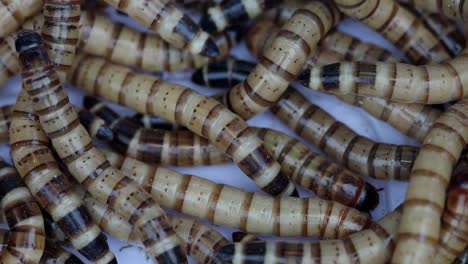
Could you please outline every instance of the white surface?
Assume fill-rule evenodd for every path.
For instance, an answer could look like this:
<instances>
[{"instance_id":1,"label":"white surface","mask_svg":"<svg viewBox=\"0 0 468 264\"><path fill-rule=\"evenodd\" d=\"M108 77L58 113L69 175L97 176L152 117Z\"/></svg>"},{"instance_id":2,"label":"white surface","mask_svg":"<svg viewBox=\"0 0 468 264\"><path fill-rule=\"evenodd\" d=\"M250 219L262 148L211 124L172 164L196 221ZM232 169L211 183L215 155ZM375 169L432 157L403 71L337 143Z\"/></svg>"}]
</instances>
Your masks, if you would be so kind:
<instances>
[{"instance_id":1,"label":"white surface","mask_svg":"<svg viewBox=\"0 0 468 264\"><path fill-rule=\"evenodd\" d=\"M353 107L338 100L333 97L301 88L302 92L315 103L360 134L381 142L400 144L417 144L416 142L403 135L388 125L374 118L359 108ZM179 167L174 169L180 172L188 173L206 178L213 181L238 187L248 191L259 191L252 181L248 178L233 164L186 168ZM380 193L380 205L372 213L373 219L378 219L397 206L403 201L407 183L392 181L380 181L367 179L378 188L384 188ZM145 259L144 252L136 247L123 248L127 243L110 238L110 245L117 258L119 263L151 263ZM386 41L362 25L352 21L346 21L340 25L342 30L370 42L392 49ZM288 128L283 125L270 113L264 113L248 121L249 124L262 127L270 127L287 133L298 138ZM0 91L0 105L10 104L14 102L20 87L19 77L15 77L7 83L5 87ZM190 82L190 72L171 74L162 74L167 80L188 86L208 95L220 91L197 87ZM83 93L75 88L68 88L70 98L74 104L81 105ZM233 49L232 53L238 57L253 60L243 45L239 45ZM9 146L0 144L0 155L10 161ZM218 227L217 229L229 238L233 229ZM123 21L141 29L138 25L126 18L118 18L118 20ZM302 196L311 196L310 192L301 190ZM118 106L114 106L119 109L125 109Z\"/></svg>"}]
</instances>

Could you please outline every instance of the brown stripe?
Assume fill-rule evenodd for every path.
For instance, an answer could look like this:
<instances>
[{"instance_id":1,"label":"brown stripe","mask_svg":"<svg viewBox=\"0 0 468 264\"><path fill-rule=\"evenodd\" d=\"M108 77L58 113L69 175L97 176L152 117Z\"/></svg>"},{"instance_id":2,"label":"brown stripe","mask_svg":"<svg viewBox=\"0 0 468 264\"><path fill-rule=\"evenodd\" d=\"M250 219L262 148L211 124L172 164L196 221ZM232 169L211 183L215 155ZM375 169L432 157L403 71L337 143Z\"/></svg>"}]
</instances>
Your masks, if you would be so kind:
<instances>
[{"instance_id":1,"label":"brown stripe","mask_svg":"<svg viewBox=\"0 0 468 264\"><path fill-rule=\"evenodd\" d=\"M55 90L51 91L47 95L39 97L31 97L32 101L35 103L48 100L47 101L46 105L48 105L46 108L35 110L35 113L40 116L42 115L46 115L55 111L57 111L64 107L66 107L70 102L68 97L66 96L60 101L58 103L50 105L48 102L52 101L53 102L54 101L49 99L54 98L55 100L58 96L58 94L62 92L63 88L62 86L58 86Z\"/></svg>"},{"instance_id":2,"label":"brown stripe","mask_svg":"<svg viewBox=\"0 0 468 264\"><path fill-rule=\"evenodd\" d=\"M359 7L364 4L367 0L361 0L361 1L354 4L342 3L338 2L334 4L341 9L354 9Z\"/></svg>"},{"instance_id":3,"label":"brown stripe","mask_svg":"<svg viewBox=\"0 0 468 264\"><path fill-rule=\"evenodd\" d=\"M375 176L375 166L374 161L375 163L377 151L380 145L380 144L374 142L368 156L367 161L367 175ZM357 138L356 136L355 138Z\"/></svg>"},{"instance_id":4,"label":"brown stripe","mask_svg":"<svg viewBox=\"0 0 468 264\"><path fill-rule=\"evenodd\" d=\"M392 6L392 11L391 11L389 16L388 17L376 30L379 32L383 32L390 24L396 16L397 11L398 12L400 5L396 3L392 1L391 0ZM385 8L387 8L386 6ZM374 10L375 12L375 9Z\"/></svg>"},{"instance_id":5,"label":"brown stripe","mask_svg":"<svg viewBox=\"0 0 468 264\"><path fill-rule=\"evenodd\" d=\"M360 262L360 258L353 241L348 237L346 237L343 241L343 245L347 254L351 264L352 263L359 264Z\"/></svg>"},{"instance_id":6,"label":"brown stripe","mask_svg":"<svg viewBox=\"0 0 468 264\"><path fill-rule=\"evenodd\" d=\"M442 214L443 212L443 207L442 207L438 204L428 199L420 198L409 198L411 199L406 199L404 202L405 210L409 210L411 209L407 207L430 207L433 211L439 213L437 214Z\"/></svg>"},{"instance_id":7,"label":"brown stripe","mask_svg":"<svg viewBox=\"0 0 468 264\"><path fill-rule=\"evenodd\" d=\"M294 146L298 143L295 139L291 138L286 145L282 148L278 157L276 160L280 163L283 163L284 159L290 154L290 152Z\"/></svg>"},{"instance_id":8,"label":"brown stripe","mask_svg":"<svg viewBox=\"0 0 468 264\"><path fill-rule=\"evenodd\" d=\"M276 39L283 38L287 40L285 41L291 42L295 43L294 44L299 46L301 50L303 50L305 54L310 54L311 52L311 48L305 40L299 35L291 31L284 30L280 30L276 36ZM317 18L317 21L321 22L319 18ZM314 13L313 15L317 17ZM323 35L324 34L320 35L323 36ZM303 10L305 9L300 9Z\"/></svg>"},{"instance_id":9,"label":"brown stripe","mask_svg":"<svg viewBox=\"0 0 468 264\"><path fill-rule=\"evenodd\" d=\"M210 129L214 120L215 120L219 117L220 113L225 111L225 110L224 106L220 103L218 104L216 104L208 113L203 123L202 128L202 136L207 137L208 137Z\"/></svg>"},{"instance_id":10,"label":"brown stripe","mask_svg":"<svg viewBox=\"0 0 468 264\"><path fill-rule=\"evenodd\" d=\"M462 98L464 97L464 93L463 84L460 78L460 73L457 72L456 68L452 65L450 61L448 61L444 63L441 64L446 67L448 71L452 78L446 77L453 80L454 78L456 85L458 92L456 96L458 97L456 98Z\"/></svg>"},{"instance_id":11,"label":"brown stripe","mask_svg":"<svg viewBox=\"0 0 468 264\"><path fill-rule=\"evenodd\" d=\"M150 89L146 103L146 113L153 113L153 109L155 109L154 104L156 101L156 96L158 93L160 88L158 87L164 82L160 79L155 79Z\"/></svg>"},{"instance_id":12,"label":"brown stripe","mask_svg":"<svg viewBox=\"0 0 468 264\"><path fill-rule=\"evenodd\" d=\"M281 216L281 197L275 197L274 200L272 211L273 227L272 234L277 236L281 236L281 232L280 234L281 228L280 229L281 220L280 222Z\"/></svg>"},{"instance_id":13,"label":"brown stripe","mask_svg":"<svg viewBox=\"0 0 468 264\"><path fill-rule=\"evenodd\" d=\"M368 19L375 13L379 6L380 2L380 0L377 0L375 3L375 5L371 11L366 15L362 17L359 17L360 22L361 21L364 21ZM379 27L377 30L377 31L381 31ZM392 3L393 3L395 7L395 4L392 0L391 4ZM370 3L372 2L367 2Z\"/></svg>"},{"instance_id":14,"label":"brown stripe","mask_svg":"<svg viewBox=\"0 0 468 264\"><path fill-rule=\"evenodd\" d=\"M314 20L318 27L319 27L320 37L324 36L326 34L325 29L323 22L320 17L311 11L307 9L303 8L296 10L295 13L294 12L293 16L299 15L302 15L310 18ZM311 46L310 48L308 45L309 49L306 54L310 54L311 51L310 50ZM324 5L328 8L327 9L330 7L327 5ZM280 33L282 31L281 29Z\"/></svg>"},{"instance_id":15,"label":"brown stripe","mask_svg":"<svg viewBox=\"0 0 468 264\"><path fill-rule=\"evenodd\" d=\"M111 165L107 160L99 166L84 179L81 183L85 188L85 189L89 188L89 185L92 184L97 177L106 170L111 167Z\"/></svg>"},{"instance_id":16,"label":"brown stripe","mask_svg":"<svg viewBox=\"0 0 468 264\"><path fill-rule=\"evenodd\" d=\"M174 210L181 212L182 210L183 204L185 200L185 197L188 187L190 184L192 177L192 176L185 175L182 180L176 193L177 193L176 200L174 207Z\"/></svg>"},{"instance_id":17,"label":"brown stripe","mask_svg":"<svg viewBox=\"0 0 468 264\"><path fill-rule=\"evenodd\" d=\"M283 68L275 62L271 60L265 56L263 56L259 59L259 63L264 67L272 74L280 77L288 82L292 82L295 79L296 75ZM245 81L248 82L248 80Z\"/></svg>"},{"instance_id":18,"label":"brown stripe","mask_svg":"<svg viewBox=\"0 0 468 264\"><path fill-rule=\"evenodd\" d=\"M321 251L321 247L319 242L314 242L309 244L311 248L311 253L312 261L315 263L324 263L322 262Z\"/></svg>"},{"instance_id":19,"label":"brown stripe","mask_svg":"<svg viewBox=\"0 0 468 264\"><path fill-rule=\"evenodd\" d=\"M111 38L111 42L109 46L107 47L104 53L104 57L106 58L110 58L114 50L120 35L123 29L123 25L114 25L114 31L110 34L112 34ZM97 76L99 76L98 74Z\"/></svg>"},{"instance_id":20,"label":"brown stripe","mask_svg":"<svg viewBox=\"0 0 468 264\"><path fill-rule=\"evenodd\" d=\"M143 59L145 55L146 44L146 40L148 35L149 34L141 33L140 32L138 41L137 47L138 45L137 52L137 59L136 64L139 68L143 68Z\"/></svg>"},{"instance_id":21,"label":"brown stripe","mask_svg":"<svg viewBox=\"0 0 468 264\"><path fill-rule=\"evenodd\" d=\"M94 146L93 142L90 142L89 144L80 149L66 157L62 157L62 161L68 166L69 164L73 162L79 158L94 147Z\"/></svg>"},{"instance_id":22,"label":"brown stripe","mask_svg":"<svg viewBox=\"0 0 468 264\"><path fill-rule=\"evenodd\" d=\"M390 90L390 94L388 98L392 100L395 89L396 82L398 74L398 68L396 63L391 63L390 65L389 63L389 68L391 67L391 70L389 69L389 73L388 80Z\"/></svg>"},{"instance_id":23,"label":"brown stripe","mask_svg":"<svg viewBox=\"0 0 468 264\"><path fill-rule=\"evenodd\" d=\"M323 221L318 223L319 227L319 231L320 237L324 237L331 215L333 209L334 203L332 202L327 201L323 201L323 204L321 204L326 206L326 210L324 216L322 217Z\"/></svg>"},{"instance_id":24,"label":"brown stripe","mask_svg":"<svg viewBox=\"0 0 468 264\"><path fill-rule=\"evenodd\" d=\"M301 221L302 219L301 228L301 233L303 237L308 237L308 224L307 217L306 217L309 213L309 199L301 199L302 206L301 209Z\"/></svg>"},{"instance_id":25,"label":"brown stripe","mask_svg":"<svg viewBox=\"0 0 468 264\"><path fill-rule=\"evenodd\" d=\"M193 115L195 113L189 113L185 112L186 103L187 103L189 99L192 95L193 91L187 88L180 94L176 104L175 111L175 119L176 123L182 124L183 122L183 116L189 114Z\"/></svg>"},{"instance_id":26,"label":"brown stripe","mask_svg":"<svg viewBox=\"0 0 468 264\"><path fill-rule=\"evenodd\" d=\"M389 252L394 252L395 246L395 241L393 235L391 235L380 225L378 223L372 222L369 228L371 230L378 236L381 241L388 243L387 245L389 249Z\"/></svg>"},{"instance_id":27,"label":"brown stripe","mask_svg":"<svg viewBox=\"0 0 468 264\"><path fill-rule=\"evenodd\" d=\"M246 95L253 101L257 104L263 107L271 107L275 102L270 101L264 98L253 90L248 81L247 79L246 81L242 82L242 83L239 89L240 89L244 88Z\"/></svg>"},{"instance_id":28,"label":"brown stripe","mask_svg":"<svg viewBox=\"0 0 468 264\"><path fill-rule=\"evenodd\" d=\"M403 146L399 145L398 145L396 149L395 154L394 160L397 162L397 166L394 166L394 174L393 178L397 179L402 180L402 174L401 172L404 161L402 159L403 150ZM410 161L413 162L414 160Z\"/></svg>"},{"instance_id":29,"label":"brown stripe","mask_svg":"<svg viewBox=\"0 0 468 264\"><path fill-rule=\"evenodd\" d=\"M430 245L435 247L438 243L438 239L433 238L422 234L413 233L403 232L404 233L399 233L398 238L399 241L412 240L414 240L420 243L425 244L430 244Z\"/></svg>"},{"instance_id":30,"label":"brown stripe","mask_svg":"<svg viewBox=\"0 0 468 264\"><path fill-rule=\"evenodd\" d=\"M312 117L316 111L320 110L322 110L317 107L311 104L310 105L298 121L298 122L294 128L295 132L300 135L302 136L302 132L306 126L306 124L312 120L311 116ZM291 104L296 105L293 101L290 100ZM285 109L287 108L282 108Z\"/></svg>"},{"instance_id":31,"label":"brown stripe","mask_svg":"<svg viewBox=\"0 0 468 264\"><path fill-rule=\"evenodd\" d=\"M432 152L436 152L438 156L443 154L447 154L451 161L451 164L456 164L458 158L453 155L450 151L445 148L441 146L428 143L426 143L421 147L425 150L431 151Z\"/></svg>"},{"instance_id":32,"label":"brown stripe","mask_svg":"<svg viewBox=\"0 0 468 264\"><path fill-rule=\"evenodd\" d=\"M318 146L320 149L324 149L327 144L328 141L333 135L342 125L339 121L335 120L333 124L329 127L322 137L318 144Z\"/></svg>"},{"instance_id":33,"label":"brown stripe","mask_svg":"<svg viewBox=\"0 0 468 264\"><path fill-rule=\"evenodd\" d=\"M208 209L209 209L207 215L206 214L206 219L211 222L215 222L214 219L216 209L218 202L219 197L225 185L221 184L217 184L212 194L208 203L209 204Z\"/></svg>"},{"instance_id":34,"label":"brown stripe","mask_svg":"<svg viewBox=\"0 0 468 264\"><path fill-rule=\"evenodd\" d=\"M131 71L127 71L127 72L121 84L118 95L118 103L122 105L126 105L126 94L129 93L131 93L130 94L134 92L131 86L130 88L129 85L133 79L136 75Z\"/></svg>"},{"instance_id":35,"label":"brown stripe","mask_svg":"<svg viewBox=\"0 0 468 264\"><path fill-rule=\"evenodd\" d=\"M442 186L447 186L448 184L448 180L442 175L438 173L431 170L423 169L414 169L411 174L411 177L426 177L430 179L432 181L436 179L439 181Z\"/></svg>"},{"instance_id":36,"label":"brown stripe","mask_svg":"<svg viewBox=\"0 0 468 264\"><path fill-rule=\"evenodd\" d=\"M72 122L55 131L47 133L47 135L51 140L55 139L59 137L62 137L74 130L79 126L81 125L80 120L77 118ZM72 108L74 107L70 105Z\"/></svg>"},{"instance_id":37,"label":"brown stripe","mask_svg":"<svg viewBox=\"0 0 468 264\"><path fill-rule=\"evenodd\" d=\"M351 209L350 207L342 207L344 208L340 210L340 213L338 218L338 222L335 226L334 228L335 238L339 238L340 236L340 229L345 225L347 216Z\"/></svg>"},{"instance_id":38,"label":"brown stripe","mask_svg":"<svg viewBox=\"0 0 468 264\"><path fill-rule=\"evenodd\" d=\"M248 217L250 209L251 203L255 194L256 193L248 192L247 192L241 205L241 212L239 228L244 231L248 230L247 229L247 225Z\"/></svg>"},{"instance_id":39,"label":"brown stripe","mask_svg":"<svg viewBox=\"0 0 468 264\"><path fill-rule=\"evenodd\" d=\"M341 162L344 167L348 167L349 157L353 150L354 145L355 145L360 138L361 140L361 136L359 136L356 134L355 134L353 139L351 140L346 148L344 153L342 157L342 162Z\"/></svg>"}]
</instances>

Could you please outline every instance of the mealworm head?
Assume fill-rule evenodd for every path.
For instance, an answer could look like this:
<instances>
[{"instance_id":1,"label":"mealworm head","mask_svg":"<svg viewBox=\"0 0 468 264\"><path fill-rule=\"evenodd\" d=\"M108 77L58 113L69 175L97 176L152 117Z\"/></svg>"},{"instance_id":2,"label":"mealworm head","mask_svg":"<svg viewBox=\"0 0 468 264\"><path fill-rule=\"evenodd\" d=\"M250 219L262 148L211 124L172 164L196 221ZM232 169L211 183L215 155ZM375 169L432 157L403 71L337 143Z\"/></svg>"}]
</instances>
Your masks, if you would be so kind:
<instances>
[{"instance_id":1,"label":"mealworm head","mask_svg":"<svg viewBox=\"0 0 468 264\"><path fill-rule=\"evenodd\" d=\"M15 41L15 47L17 52L19 53L31 48L34 47L42 45L43 42L41 36L37 32L30 30L23 30L19 32Z\"/></svg>"},{"instance_id":2,"label":"mealworm head","mask_svg":"<svg viewBox=\"0 0 468 264\"><path fill-rule=\"evenodd\" d=\"M356 209L366 212L370 211L374 209L378 206L379 202L379 195L375 187L369 183L365 183L365 189L361 194L361 196L357 205L356 204Z\"/></svg>"}]
</instances>

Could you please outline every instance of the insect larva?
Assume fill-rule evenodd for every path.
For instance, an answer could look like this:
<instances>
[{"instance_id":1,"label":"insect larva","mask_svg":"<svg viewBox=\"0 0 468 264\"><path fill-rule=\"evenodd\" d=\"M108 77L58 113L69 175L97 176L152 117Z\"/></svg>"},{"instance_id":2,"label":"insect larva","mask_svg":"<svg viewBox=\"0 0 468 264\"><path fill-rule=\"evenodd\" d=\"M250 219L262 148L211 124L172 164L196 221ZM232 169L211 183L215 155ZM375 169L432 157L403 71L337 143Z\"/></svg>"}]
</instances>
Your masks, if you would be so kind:
<instances>
[{"instance_id":1,"label":"insect larva","mask_svg":"<svg viewBox=\"0 0 468 264\"><path fill-rule=\"evenodd\" d=\"M418 147L379 143L375 142L368 138L361 136L317 106L308 101L303 95L291 87L280 100L276 106L271 111L285 124L307 141L323 150L326 154L335 159L352 171L356 172L360 175L365 175L379 179L392 179L407 180L409 176L411 168L418 152Z\"/></svg>"},{"instance_id":2,"label":"insect larva","mask_svg":"<svg viewBox=\"0 0 468 264\"><path fill-rule=\"evenodd\" d=\"M365 182L362 178L348 170L342 168L337 164L329 161L325 158L309 149L306 145L295 139L283 133L270 129L260 128L256 128L257 135L264 141L267 149L281 165L283 173L290 176L293 181L308 189L313 191L318 197L323 199L337 201L345 205L356 208L362 211L369 211L374 209L379 203L379 197L375 187Z\"/></svg>"},{"instance_id":3,"label":"insect larva","mask_svg":"<svg viewBox=\"0 0 468 264\"><path fill-rule=\"evenodd\" d=\"M326 263L338 263L343 264L354 263L371 264L388 262L393 251L399 223L401 215L401 209L396 209L378 222L372 224L369 228L349 236L341 240L324 240L316 242L306 243L275 241L258 241L244 242L231 244L221 248L217 256L225 263L233 263L237 264L246 263L266 264L271 263L307 263L311 264Z\"/></svg>"},{"instance_id":4,"label":"insect larva","mask_svg":"<svg viewBox=\"0 0 468 264\"><path fill-rule=\"evenodd\" d=\"M80 7L80 0L45 0L43 9L44 21L44 25L42 28L42 35L44 39L44 45L48 52L50 57L55 65L56 70L62 83L65 83L67 73L73 61L79 39L79 26L81 10Z\"/></svg>"},{"instance_id":5,"label":"insect larva","mask_svg":"<svg viewBox=\"0 0 468 264\"><path fill-rule=\"evenodd\" d=\"M114 137L114 134L111 128L106 124L104 120L88 111L84 109L80 109L78 112L79 119L81 123L86 129L92 138L95 138L103 141L108 142L112 141Z\"/></svg>"},{"instance_id":6,"label":"insect larva","mask_svg":"<svg viewBox=\"0 0 468 264\"><path fill-rule=\"evenodd\" d=\"M45 245L45 236L44 223L40 209L34 199L14 168L0 158L0 205L4 213L9 230L7 237L6 246L2 249L0 263L38 263L43 253Z\"/></svg>"},{"instance_id":7,"label":"insect larva","mask_svg":"<svg viewBox=\"0 0 468 264\"><path fill-rule=\"evenodd\" d=\"M274 105L288 87L289 83L295 79L306 62L307 58L316 47L320 40L341 18L340 14L332 4L318 1L312 1L302 8L296 11L276 36L272 43L259 60L259 63L249 75L245 81L237 85L231 89L223 96L223 100L230 109L245 119L249 119L258 113L263 112Z\"/></svg>"},{"instance_id":8,"label":"insect larva","mask_svg":"<svg viewBox=\"0 0 468 264\"><path fill-rule=\"evenodd\" d=\"M432 263L440 234L440 221L443 211L445 199L445 193L451 174L452 170L468 140L468 100L464 99L452 106L436 121L425 138L411 172L410 180L404 204L403 214L399 231L399 237L395 252L392 259L392 263Z\"/></svg>"},{"instance_id":9,"label":"insect larva","mask_svg":"<svg viewBox=\"0 0 468 264\"><path fill-rule=\"evenodd\" d=\"M18 0L11 0L7 1L0 1L0 25L2 25L0 28L0 38L4 38L10 33L14 32L20 28L20 27L27 18L32 16L41 11L44 4L44 0L32 0L28 1Z\"/></svg>"},{"instance_id":10,"label":"insect larva","mask_svg":"<svg viewBox=\"0 0 468 264\"><path fill-rule=\"evenodd\" d=\"M16 168L33 195L45 210L53 219L68 238L74 247L88 259L98 263L116 263L115 257L110 251L105 237L98 226L91 220L81 200L73 190L73 186L68 180L55 159L49 145L49 140L42 130L37 116L32 109L32 103L24 89L18 97L17 102L13 110L10 131L10 137L11 151Z\"/></svg>"},{"instance_id":11,"label":"insect larva","mask_svg":"<svg viewBox=\"0 0 468 264\"><path fill-rule=\"evenodd\" d=\"M461 20L466 20L468 17L468 6L465 1L455 0L401 0L401 2L409 3L410 5L421 8L431 13L440 13L445 16Z\"/></svg>"},{"instance_id":12,"label":"insect larva","mask_svg":"<svg viewBox=\"0 0 468 264\"><path fill-rule=\"evenodd\" d=\"M422 64L432 62L440 62L451 57L439 40L437 36L430 31L419 17L396 1L390 0L372 0L368 1L352 0L336 0L335 3L340 10L345 14L359 20L380 33L386 38L403 51L408 58L416 64Z\"/></svg>"},{"instance_id":13,"label":"insect larva","mask_svg":"<svg viewBox=\"0 0 468 264\"><path fill-rule=\"evenodd\" d=\"M216 100L206 96L201 95L189 88L163 81L153 76L139 74L128 68L112 64L100 58L90 56L75 60L74 69L69 76L71 83L85 90L90 94L100 96L112 102L128 106L139 112L158 116L172 123L177 123L186 127L196 134L206 138L220 150L228 154L244 173L255 181L260 188L271 195L297 195L294 185L289 181L288 177L280 172L280 166L270 155L243 119L234 114Z\"/></svg>"},{"instance_id":14,"label":"insect larva","mask_svg":"<svg viewBox=\"0 0 468 264\"><path fill-rule=\"evenodd\" d=\"M111 166L105 158L94 146L91 138L79 121L75 109L70 103L66 92L61 84L44 47L40 35L30 30L26 30L19 33L15 42L16 48L19 54L19 60L22 67L23 89L27 91L31 99L33 108L38 114L41 125L60 157L76 180L98 200L105 203L118 212L136 228L141 240L152 257L158 262L177 263L186 263L185 255L180 246L180 242L167 220L163 211L150 197L145 191L141 189L130 179Z\"/></svg>"},{"instance_id":15,"label":"insect larva","mask_svg":"<svg viewBox=\"0 0 468 264\"><path fill-rule=\"evenodd\" d=\"M205 139L186 130L180 131L172 131L142 128L137 124L130 120L122 117L116 112L104 104L94 97L86 96L84 100L84 106L97 116L103 118L109 125L112 130L114 135L113 139L109 144L112 148L121 153L145 162L147 162L164 165L187 166L195 166L224 163L230 161L230 158L225 154L217 149Z\"/></svg>"},{"instance_id":16,"label":"insect larva","mask_svg":"<svg viewBox=\"0 0 468 264\"><path fill-rule=\"evenodd\" d=\"M218 184L202 178L190 175L183 175L171 170L160 167L151 166L137 160L106 151L106 156L112 164L141 185L165 208L174 210L188 215L206 219L214 224L237 228L249 233L282 236L299 236L310 237L339 238L368 227L371 221L368 215L353 208L347 207L336 202L312 198L274 197L258 193L246 192L237 188L222 184Z\"/></svg>"},{"instance_id":17,"label":"insect larva","mask_svg":"<svg viewBox=\"0 0 468 264\"><path fill-rule=\"evenodd\" d=\"M1 107L0 108L0 143L7 142L9 138L9 132L10 118L12 111L12 107L14 107L10 105L6 105Z\"/></svg>"},{"instance_id":18,"label":"insect larva","mask_svg":"<svg viewBox=\"0 0 468 264\"><path fill-rule=\"evenodd\" d=\"M282 0L249 0L245 1L241 0L224 0L220 4L209 7L201 18L200 23L201 27L208 32L212 33L215 32L220 32L226 29L227 27L243 23L260 15L267 10L281 4Z\"/></svg>"},{"instance_id":19,"label":"insect larva","mask_svg":"<svg viewBox=\"0 0 468 264\"><path fill-rule=\"evenodd\" d=\"M198 25L187 15L175 7L174 3L169 0L134 0L129 4L127 0L103 0L107 3L117 9L127 14L143 26L159 33L161 37L175 47L183 49L187 49L194 54L198 54L210 57L215 57L219 55L219 51L216 44L206 32L202 31Z\"/></svg>"},{"instance_id":20,"label":"insect larva","mask_svg":"<svg viewBox=\"0 0 468 264\"><path fill-rule=\"evenodd\" d=\"M192 77L192 81L197 84L205 86L211 88L219 88L226 89L231 87L245 80L248 75L255 66L255 64L250 62L245 61L230 57L230 58L223 60L212 62L197 70L193 73Z\"/></svg>"},{"instance_id":21,"label":"insect larva","mask_svg":"<svg viewBox=\"0 0 468 264\"><path fill-rule=\"evenodd\" d=\"M162 119L158 117L146 114L136 113L135 115L131 117L131 120L140 126L145 128L149 128L167 130L182 130L187 129L176 124L171 123Z\"/></svg>"}]
</instances>

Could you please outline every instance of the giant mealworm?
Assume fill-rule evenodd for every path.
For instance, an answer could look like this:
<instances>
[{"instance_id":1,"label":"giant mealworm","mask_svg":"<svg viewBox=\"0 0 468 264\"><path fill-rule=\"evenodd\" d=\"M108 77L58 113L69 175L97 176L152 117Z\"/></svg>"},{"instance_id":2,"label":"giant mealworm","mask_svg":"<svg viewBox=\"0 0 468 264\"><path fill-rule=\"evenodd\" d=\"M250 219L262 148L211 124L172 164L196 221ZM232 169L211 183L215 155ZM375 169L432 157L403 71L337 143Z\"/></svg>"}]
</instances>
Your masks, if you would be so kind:
<instances>
[{"instance_id":1,"label":"giant mealworm","mask_svg":"<svg viewBox=\"0 0 468 264\"><path fill-rule=\"evenodd\" d=\"M313 191L317 196L323 199L337 201L345 205L356 208L362 211L369 211L374 209L379 203L379 197L375 187L365 182L362 178L348 170L342 168L337 164L329 161L320 155L310 150L306 145L295 139L283 133L271 129L257 128L256 131L259 138L263 140L269 152L280 162L282 169L285 174L290 176L293 181L298 183L302 186Z\"/></svg>"},{"instance_id":2,"label":"giant mealworm","mask_svg":"<svg viewBox=\"0 0 468 264\"><path fill-rule=\"evenodd\" d=\"M74 69L69 76L71 83L83 89L91 94L100 96L110 101L131 107L138 112L158 116L173 123L177 123L188 128L196 134L208 138L210 142L223 152L227 153L246 175L253 179L258 186L267 193L274 195L297 195L294 185L289 181L288 177L280 172L280 166L271 156L243 119L231 112L216 100L199 94L189 88L163 81L155 77L136 73L128 68L111 64L100 58L88 56L75 60Z\"/></svg>"},{"instance_id":3,"label":"giant mealworm","mask_svg":"<svg viewBox=\"0 0 468 264\"><path fill-rule=\"evenodd\" d=\"M27 18L32 16L40 12L44 4L44 0L32 0L28 1L18 0L10 0L6 1L0 1L0 38L4 38L10 33L14 32L20 28L20 27Z\"/></svg>"},{"instance_id":4,"label":"giant mealworm","mask_svg":"<svg viewBox=\"0 0 468 264\"><path fill-rule=\"evenodd\" d=\"M66 91L61 84L44 47L40 35L30 29L18 33L15 45L19 55L19 60L22 67L23 89L27 91L31 99L33 108L38 114L40 123L46 135L50 138L57 153L75 179L98 200L105 203L118 212L135 227L143 243L152 257L158 262L177 263L186 263L186 258L180 246L180 242L167 220L163 211L144 190L140 189L133 181L114 168L110 164L94 145L91 138L79 121L75 109L70 103Z\"/></svg>"},{"instance_id":5,"label":"giant mealworm","mask_svg":"<svg viewBox=\"0 0 468 264\"><path fill-rule=\"evenodd\" d=\"M237 228L249 233L282 236L295 236L333 238L340 238L369 226L371 219L365 214L353 208L347 207L336 202L313 198L273 197L258 193L246 192L237 188L222 184L218 184L202 178L190 175L183 175L171 170L160 167L151 166L137 160L119 155L111 152L104 152L111 163L137 182L149 192L165 208L172 209L185 214L205 219L215 224Z\"/></svg>"},{"instance_id":6,"label":"giant mealworm","mask_svg":"<svg viewBox=\"0 0 468 264\"><path fill-rule=\"evenodd\" d=\"M0 107L0 143L2 143L9 140L9 132L10 118L12 111L13 106L9 105L5 105L5 106Z\"/></svg>"},{"instance_id":7,"label":"giant mealworm","mask_svg":"<svg viewBox=\"0 0 468 264\"><path fill-rule=\"evenodd\" d=\"M250 118L259 113L265 111L274 105L288 87L289 83L295 79L306 62L307 58L316 47L318 43L325 35L341 18L340 14L332 4L318 1L312 1L302 8L297 10L291 18L285 24L272 42L268 49L265 50L257 65L244 82L241 83L232 88L223 96L223 100L230 109L245 119Z\"/></svg>"},{"instance_id":8,"label":"giant mealworm","mask_svg":"<svg viewBox=\"0 0 468 264\"><path fill-rule=\"evenodd\" d=\"M351 235L341 240L325 240L309 243L286 242L282 241L259 241L235 243L221 248L217 256L225 263L232 263L236 264L249 263L264 264L273 263L301 263L316 264L337 263L344 264L359 263L366 264L385 263L390 260L391 255L393 251L399 223L402 211L398 208L378 222L373 224L367 229Z\"/></svg>"},{"instance_id":9,"label":"giant mealworm","mask_svg":"<svg viewBox=\"0 0 468 264\"><path fill-rule=\"evenodd\" d=\"M246 0L248 1L240 0L225 0L219 4L209 7L205 12L200 21L200 24L203 29L211 33L216 32L220 32L226 29L227 27L244 23L248 20L255 18L263 12L280 4L283 0Z\"/></svg>"},{"instance_id":10,"label":"giant mealworm","mask_svg":"<svg viewBox=\"0 0 468 264\"><path fill-rule=\"evenodd\" d=\"M99 263L116 263L115 257L109 250L106 239L97 225L91 221L88 213L84 207L80 197L73 191L73 187L57 163L49 146L49 140L42 130L37 116L32 109L32 103L24 90L18 96L17 102L13 110L10 131L10 137L11 151L16 168L33 195L66 235L77 250L90 260Z\"/></svg>"},{"instance_id":11,"label":"giant mealworm","mask_svg":"<svg viewBox=\"0 0 468 264\"><path fill-rule=\"evenodd\" d=\"M15 169L0 159L0 205L4 212L5 218L9 228L9 231L7 236L6 247L1 249L0 263L38 263L43 253L45 245L45 234L43 218L39 207L22 181Z\"/></svg>"},{"instance_id":12,"label":"giant mealworm","mask_svg":"<svg viewBox=\"0 0 468 264\"><path fill-rule=\"evenodd\" d=\"M300 93L291 87L272 110L272 111L279 119L303 138L319 148L351 170L361 175L366 175L380 179L392 179L407 180L418 150L416 147L378 143L357 134L344 124L340 122L323 110L310 102Z\"/></svg>"},{"instance_id":13,"label":"giant mealworm","mask_svg":"<svg viewBox=\"0 0 468 264\"><path fill-rule=\"evenodd\" d=\"M123 118L117 113L102 103L96 98L87 96L84 100L84 106L96 115L104 119L113 131L113 140L108 142L111 147L121 153L145 162L167 165L184 166L195 166L225 163L231 159L228 156L209 143L209 141L187 130L177 131L172 131L142 128L131 120Z\"/></svg>"},{"instance_id":14,"label":"giant mealworm","mask_svg":"<svg viewBox=\"0 0 468 264\"><path fill-rule=\"evenodd\" d=\"M367 1L355 0L335 0L334 2L341 11L347 15L356 18L370 27L376 30L389 40L396 46L401 49L410 60L416 64L420 64L432 62L440 62L451 57L436 35L428 29L421 19L414 13L398 3L397 1L391 0L371 0Z\"/></svg>"},{"instance_id":15,"label":"giant mealworm","mask_svg":"<svg viewBox=\"0 0 468 264\"><path fill-rule=\"evenodd\" d=\"M107 3L117 9L127 14L143 26L151 30L157 31L161 37L175 47L180 48L187 49L194 54L199 54L210 57L214 57L219 55L219 51L216 44L206 32L202 31L198 25L187 15L175 7L174 3L169 0L135 0L131 1L123 0L103 0Z\"/></svg>"},{"instance_id":16,"label":"giant mealworm","mask_svg":"<svg viewBox=\"0 0 468 264\"><path fill-rule=\"evenodd\" d=\"M404 204L403 214L399 231L399 237L395 252L392 259L392 263L429 263L433 261L436 247L439 240L441 221L445 199L445 192L448 185L452 170L468 140L468 100L463 99L451 107L433 124L432 128L425 138L411 172L410 181Z\"/></svg>"}]
</instances>

